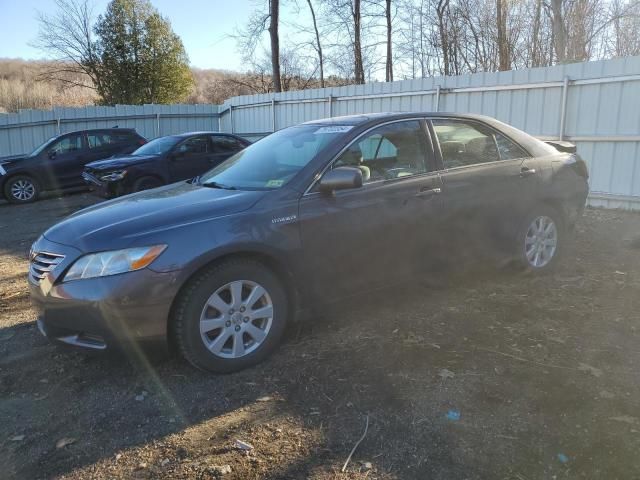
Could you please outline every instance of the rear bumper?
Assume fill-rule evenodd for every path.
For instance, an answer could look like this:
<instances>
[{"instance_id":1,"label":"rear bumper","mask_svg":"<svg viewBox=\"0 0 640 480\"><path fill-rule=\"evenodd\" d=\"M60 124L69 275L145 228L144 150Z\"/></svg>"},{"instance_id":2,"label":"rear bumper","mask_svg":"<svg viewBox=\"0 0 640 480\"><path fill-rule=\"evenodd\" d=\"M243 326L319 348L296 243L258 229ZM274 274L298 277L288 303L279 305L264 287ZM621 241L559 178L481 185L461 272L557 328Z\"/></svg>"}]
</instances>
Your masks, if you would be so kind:
<instances>
[{"instance_id":1,"label":"rear bumper","mask_svg":"<svg viewBox=\"0 0 640 480\"><path fill-rule=\"evenodd\" d=\"M38 312L38 328L47 337L55 341L92 350L102 350L149 346L167 348L167 326L171 306L178 289L177 272L157 273L147 269L108 277L53 284L48 292L33 280L29 281L32 302Z\"/></svg>"}]
</instances>

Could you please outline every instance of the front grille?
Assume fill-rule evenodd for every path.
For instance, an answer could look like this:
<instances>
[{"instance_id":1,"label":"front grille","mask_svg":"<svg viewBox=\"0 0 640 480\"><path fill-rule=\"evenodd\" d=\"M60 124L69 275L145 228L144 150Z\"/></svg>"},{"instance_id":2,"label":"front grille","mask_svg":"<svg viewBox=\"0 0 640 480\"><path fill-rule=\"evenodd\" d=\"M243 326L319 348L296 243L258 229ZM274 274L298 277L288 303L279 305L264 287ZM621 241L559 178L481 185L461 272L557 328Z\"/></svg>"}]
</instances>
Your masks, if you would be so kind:
<instances>
[{"instance_id":1,"label":"front grille","mask_svg":"<svg viewBox=\"0 0 640 480\"><path fill-rule=\"evenodd\" d=\"M37 283L43 279L47 273L51 271L64 260L64 255L54 254L46 252L40 252L38 253L34 253L31 258L29 273L32 279Z\"/></svg>"}]
</instances>

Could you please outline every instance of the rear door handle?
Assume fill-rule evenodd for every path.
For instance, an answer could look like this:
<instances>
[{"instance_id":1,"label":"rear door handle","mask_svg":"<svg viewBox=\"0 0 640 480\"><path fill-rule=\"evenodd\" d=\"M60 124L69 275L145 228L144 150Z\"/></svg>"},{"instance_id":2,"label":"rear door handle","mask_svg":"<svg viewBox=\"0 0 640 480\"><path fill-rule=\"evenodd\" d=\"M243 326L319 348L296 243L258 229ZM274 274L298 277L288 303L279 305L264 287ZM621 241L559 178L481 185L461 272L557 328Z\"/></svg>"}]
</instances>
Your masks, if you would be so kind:
<instances>
[{"instance_id":1,"label":"rear door handle","mask_svg":"<svg viewBox=\"0 0 640 480\"><path fill-rule=\"evenodd\" d=\"M520 173L520 177L526 177L537 174L536 173L536 171L534 168L522 167Z\"/></svg>"},{"instance_id":2,"label":"rear door handle","mask_svg":"<svg viewBox=\"0 0 640 480\"><path fill-rule=\"evenodd\" d=\"M420 197L425 198L430 197L434 195L440 194L442 190L438 187L434 188L423 188L418 191L415 195L416 197Z\"/></svg>"}]
</instances>

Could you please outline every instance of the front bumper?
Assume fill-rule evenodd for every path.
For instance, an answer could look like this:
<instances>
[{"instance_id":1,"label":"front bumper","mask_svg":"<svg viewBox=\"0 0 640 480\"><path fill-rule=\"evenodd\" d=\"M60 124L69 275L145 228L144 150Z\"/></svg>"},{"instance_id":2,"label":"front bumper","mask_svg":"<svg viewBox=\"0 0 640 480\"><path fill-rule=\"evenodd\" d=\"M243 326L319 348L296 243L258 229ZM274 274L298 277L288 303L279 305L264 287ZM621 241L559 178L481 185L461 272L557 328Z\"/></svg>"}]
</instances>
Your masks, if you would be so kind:
<instances>
[{"instance_id":1,"label":"front bumper","mask_svg":"<svg viewBox=\"0 0 640 480\"><path fill-rule=\"evenodd\" d=\"M85 171L82 175L83 179L91 192L103 198L109 199L118 196L121 189L119 182L104 182L100 180L95 176L90 173Z\"/></svg>"},{"instance_id":2,"label":"front bumper","mask_svg":"<svg viewBox=\"0 0 640 480\"><path fill-rule=\"evenodd\" d=\"M62 264L49 274L49 278L39 281L29 275L29 285L32 302L38 313L38 327L43 334L53 340L80 347L96 350L147 345L167 347L167 327L171 305L179 289L178 272L158 273L147 268L138 271L105 277L73 281L63 283L59 281L62 274L74 260L66 257ZM53 251L57 248L49 242L48 251Z\"/></svg>"}]
</instances>

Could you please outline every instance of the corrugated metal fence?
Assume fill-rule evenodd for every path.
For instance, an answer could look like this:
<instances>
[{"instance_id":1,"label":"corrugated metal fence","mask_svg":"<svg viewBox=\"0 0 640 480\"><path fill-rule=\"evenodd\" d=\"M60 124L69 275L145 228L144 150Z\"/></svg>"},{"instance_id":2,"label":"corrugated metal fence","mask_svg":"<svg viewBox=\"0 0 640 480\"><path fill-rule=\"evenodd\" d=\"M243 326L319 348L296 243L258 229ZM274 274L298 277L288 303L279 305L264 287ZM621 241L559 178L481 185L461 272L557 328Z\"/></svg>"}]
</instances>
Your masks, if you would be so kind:
<instances>
[{"instance_id":1,"label":"corrugated metal fence","mask_svg":"<svg viewBox=\"0 0 640 480\"><path fill-rule=\"evenodd\" d=\"M55 108L51 110L22 110L18 113L0 114L0 157L12 156L27 153L52 136L76 130L96 128L109 128L117 125L122 128L134 128L142 135L149 139L165 135L193 131L219 131L218 105L149 105L137 106L117 105L113 107L91 106L79 108Z\"/></svg>"},{"instance_id":2,"label":"corrugated metal fence","mask_svg":"<svg viewBox=\"0 0 640 480\"><path fill-rule=\"evenodd\" d=\"M270 94L229 98L221 107L221 130L252 138L258 138L278 129L313 119L358 113L389 111L428 111L477 113L492 116L543 139L565 139L576 143L580 153L589 164L591 175L591 204L604 207L640 209L640 56L617 59L514 71L421 79Z\"/></svg>"},{"instance_id":3,"label":"corrugated metal fence","mask_svg":"<svg viewBox=\"0 0 640 480\"><path fill-rule=\"evenodd\" d=\"M147 138L188 131L202 130L232 132L254 140L278 129L313 119L358 113L389 111L427 111L479 113L495 117L543 139L566 139L576 143L581 154L589 164L591 175L591 204L605 207L640 209L640 56L617 59L514 71L421 79L238 97L231 98L222 105L162 105L62 108L45 111L27 110L14 114L0 115L0 157L21 154L29 151L48 138L61 132L88 128L133 127Z\"/></svg>"}]
</instances>

